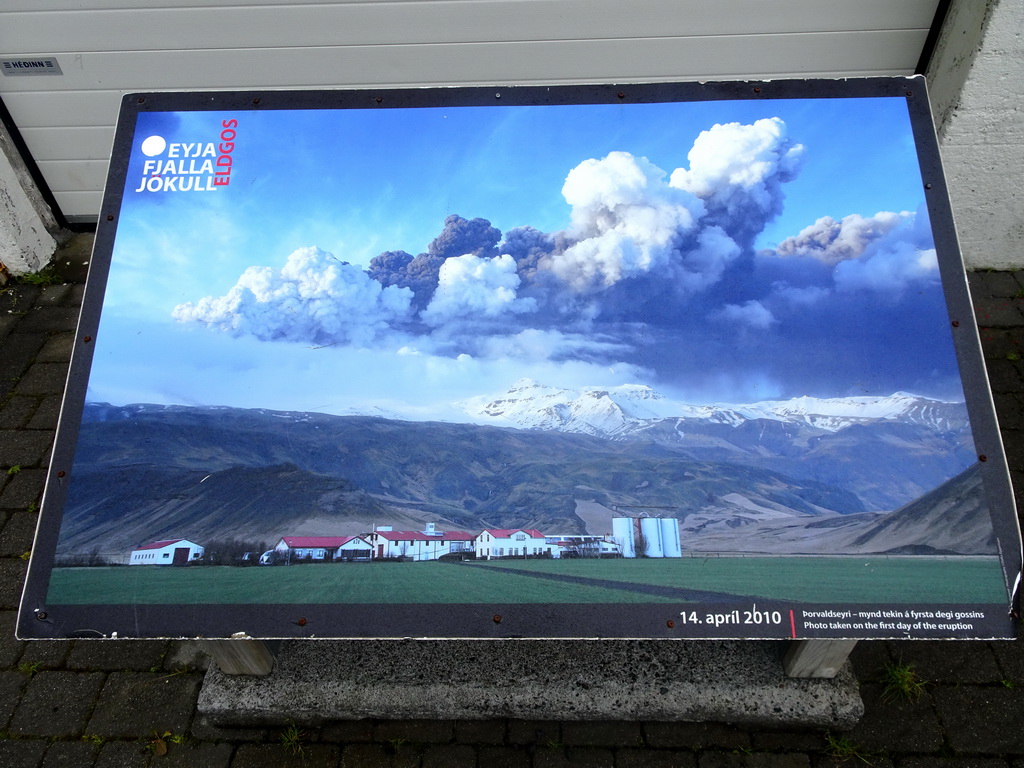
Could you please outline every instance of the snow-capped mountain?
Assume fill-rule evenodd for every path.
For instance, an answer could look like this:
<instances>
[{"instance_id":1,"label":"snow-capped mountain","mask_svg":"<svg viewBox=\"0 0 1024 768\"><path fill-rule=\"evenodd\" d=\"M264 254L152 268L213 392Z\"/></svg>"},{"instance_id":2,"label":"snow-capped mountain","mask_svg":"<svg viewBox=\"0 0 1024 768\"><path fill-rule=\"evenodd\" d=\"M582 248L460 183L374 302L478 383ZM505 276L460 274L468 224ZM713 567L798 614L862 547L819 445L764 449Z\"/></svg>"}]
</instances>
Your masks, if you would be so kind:
<instances>
[{"instance_id":1,"label":"snow-capped mountain","mask_svg":"<svg viewBox=\"0 0 1024 768\"><path fill-rule=\"evenodd\" d=\"M766 401L749 404L694 405L666 398L646 385L625 385L609 388L586 387L578 389L548 387L530 379L520 379L506 392L496 396L481 396L456 404L460 409L479 422L511 427L580 433L610 437L629 437L647 431L669 419L676 433L701 425L722 425L739 427L755 420L765 420L803 426L834 433L856 424L884 422L913 424L941 432L958 431L967 425L964 403L946 402L900 392L887 396L864 396L840 398L801 397L783 401Z\"/></svg>"}]
</instances>

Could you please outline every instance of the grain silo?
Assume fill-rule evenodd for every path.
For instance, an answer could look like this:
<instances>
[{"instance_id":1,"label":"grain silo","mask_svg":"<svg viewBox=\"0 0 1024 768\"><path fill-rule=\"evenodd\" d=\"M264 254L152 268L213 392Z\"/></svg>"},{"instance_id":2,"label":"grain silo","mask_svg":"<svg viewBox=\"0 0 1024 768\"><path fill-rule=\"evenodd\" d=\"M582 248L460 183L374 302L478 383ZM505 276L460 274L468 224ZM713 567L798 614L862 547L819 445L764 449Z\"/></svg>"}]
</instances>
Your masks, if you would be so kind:
<instances>
[{"instance_id":1,"label":"grain silo","mask_svg":"<svg viewBox=\"0 0 1024 768\"><path fill-rule=\"evenodd\" d=\"M660 521L663 555L665 557L680 558L682 555L679 528L679 521L675 518L662 518Z\"/></svg>"},{"instance_id":2,"label":"grain silo","mask_svg":"<svg viewBox=\"0 0 1024 768\"><path fill-rule=\"evenodd\" d=\"M645 552L641 553L651 558L660 558L664 557L664 552L662 538L661 520L654 518L640 518L640 530L645 548Z\"/></svg>"},{"instance_id":3,"label":"grain silo","mask_svg":"<svg viewBox=\"0 0 1024 768\"><path fill-rule=\"evenodd\" d=\"M612 533L614 542L620 546L623 558L636 558L636 552L634 528L635 519L627 517L612 517Z\"/></svg>"}]
</instances>

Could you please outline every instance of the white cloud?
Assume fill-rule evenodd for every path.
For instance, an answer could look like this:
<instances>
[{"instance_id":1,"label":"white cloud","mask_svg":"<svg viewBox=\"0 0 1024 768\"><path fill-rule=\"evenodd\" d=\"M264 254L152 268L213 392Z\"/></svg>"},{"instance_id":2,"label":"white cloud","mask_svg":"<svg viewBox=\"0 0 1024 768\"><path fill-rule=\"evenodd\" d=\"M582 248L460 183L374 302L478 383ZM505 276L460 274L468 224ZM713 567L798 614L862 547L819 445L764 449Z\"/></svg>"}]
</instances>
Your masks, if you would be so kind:
<instances>
[{"instance_id":1,"label":"white cloud","mask_svg":"<svg viewBox=\"0 0 1024 768\"><path fill-rule=\"evenodd\" d=\"M518 298L516 294L520 281L514 260L507 254L492 258L487 258L467 254L445 260L440 268L437 288L429 304L420 315L428 325L439 326L454 320L478 317L493 319L509 313L515 314L536 311L537 305L533 298Z\"/></svg>"},{"instance_id":2,"label":"white cloud","mask_svg":"<svg viewBox=\"0 0 1024 768\"><path fill-rule=\"evenodd\" d=\"M827 288L815 286L798 287L780 284L773 286L771 297L781 299L788 304L795 307L805 307L814 305L831 295L831 291Z\"/></svg>"},{"instance_id":3,"label":"white cloud","mask_svg":"<svg viewBox=\"0 0 1024 768\"><path fill-rule=\"evenodd\" d=\"M772 313L760 301L750 300L741 305L733 304L726 304L719 311L715 313L715 317L719 318L758 330L765 330L771 327L776 321Z\"/></svg>"},{"instance_id":4,"label":"white cloud","mask_svg":"<svg viewBox=\"0 0 1024 768\"><path fill-rule=\"evenodd\" d=\"M570 230L565 235L576 242L563 252L553 254L545 264L558 278L578 291L594 287L608 287L626 278L664 269L677 253L682 237L693 230L703 213L703 204L691 195L668 186L664 180L665 172L644 158L638 158L626 152L612 152L604 158L586 160L570 171L563 186L562 194L572 207Z\"/></svg>"},{"instance_id":5,"label":"white cloud","mask_svg":"<svg viewBox=\"0 0 1024 768\"><path fill-rule=\"evenodd\" d=\"M920 249L910 242L903 241L891 244L879 249L868 258L843 262L837 265L833 275L837 290L847 291L866 289L882 292L899 292L911 281L936 278L939 274L935 248Z\"/></svg>"},{"instance_id":6,"label":"white cloud","mask_svg":"<svg viewBox=\"0 0 1024 768\"><path fill-rule=\"evenodd\" d=\"M293 251L280 271L269 267L250 267L243 272L236 283L223 297L204 297L195 303L180 304L173 309L173 317L182 322L197 322L238 335L251 335L263 340L301 341L318 344L345 343L357 345L369 344L392 324L407 317L412 294L408 289L391 286L384 288L359 268L339 261L330 254L314 246Z\"/></svg>"},{"instance_id":7,"label":"white cloud","mask_svg":"<svg viewBox=\"0 0 1024 768\"><path fill-rule=\"evenodd\" d=\"M717 198L731 198L740 195L756 204L761 211L771 211L776 204L778 183L793 179L799 170L804 146L788 141L785 123L777 117L758 120L749 126L738 123L718 124L700 133L688 155L690 169L678 168L671 174L670 185L685 190L702 199Z\"/></svg>"},{"instance_id":8,"label":"white cloud","mask_svg":"<svg viewBox=\"0 0 1024 768\"><path fill-rule=\"evenodd\" d=\"M718 282L727 266L741 254L741 248L719 226L709 226L698 235L696 246L686 252L679 269L673 277L678 280L680 285L692 291L706 288Z\"/></svg>"},{"instance_id":9,"label":"white cloud","mask_svg":"<svg viewBox=\"0 0 1024 768\"><path fill-rule=\"evenodd\" d=\"M593 335L566 333L556 330L526 329L515 335L488 337L481 346L482 355L490 359L507 358L542 361L572 358L583 359L590 357L610 358L627 353L630 349L629 345L609 338L598 338Z\"/></svg>"}]
</instances>

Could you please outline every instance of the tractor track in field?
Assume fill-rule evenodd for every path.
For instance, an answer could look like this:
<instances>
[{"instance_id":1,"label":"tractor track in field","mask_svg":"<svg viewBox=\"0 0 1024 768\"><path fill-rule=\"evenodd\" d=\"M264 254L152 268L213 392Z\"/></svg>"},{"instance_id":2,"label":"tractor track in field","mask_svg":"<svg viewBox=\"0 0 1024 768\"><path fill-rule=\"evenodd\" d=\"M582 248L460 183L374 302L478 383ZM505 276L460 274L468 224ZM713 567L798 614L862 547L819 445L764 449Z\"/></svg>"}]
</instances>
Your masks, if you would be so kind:
<instances>
[{"instance_id":1,"label":"tractor track in field","mask_svg":"<svg viewBox=\"0 0 1024 768\"><path fill-rule=\"evenodd\" d=\"M604 588L666 598L688 602L704 602L708 603L725 602L733 602L746 599L764 599L756 596L656 585L572 575L548 573L491 565L484 565L487 569L506 573L526 576L563 583ZM465 562L457 562L458 565L469 567L482 567L476 564Z\"/></svg>"}]
</instances>

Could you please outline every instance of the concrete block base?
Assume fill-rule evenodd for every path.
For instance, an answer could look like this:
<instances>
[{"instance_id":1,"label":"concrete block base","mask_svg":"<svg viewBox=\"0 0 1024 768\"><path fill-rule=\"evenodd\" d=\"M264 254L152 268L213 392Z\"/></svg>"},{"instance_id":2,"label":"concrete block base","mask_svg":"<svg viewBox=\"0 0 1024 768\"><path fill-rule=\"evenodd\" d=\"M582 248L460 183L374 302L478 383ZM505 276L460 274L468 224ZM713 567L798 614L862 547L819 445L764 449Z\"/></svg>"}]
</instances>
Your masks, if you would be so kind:
<instances>
[{"instance_id":1,"label":"concrete block base","mask_svg":"<svg viewBox=\"0 0 1024 768\"><path fill-rule=\"evenodd\" d=\"M198 711L212 723L223 727L296 724L315 725L326 721L367 719L468 720L493 719L723 722L781 728L798 727L844 730L854 727L864 709L849 663L833 679L796 679L785 676L781 661L786 643L753 641L563 640L454 641L380 640L303 640L282 642L271 674L264 677L228 676L211 664L198 699Z\"/></svg>"}]
</instances>

